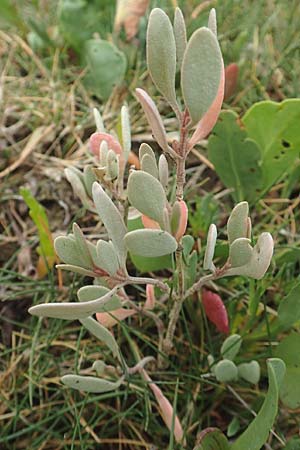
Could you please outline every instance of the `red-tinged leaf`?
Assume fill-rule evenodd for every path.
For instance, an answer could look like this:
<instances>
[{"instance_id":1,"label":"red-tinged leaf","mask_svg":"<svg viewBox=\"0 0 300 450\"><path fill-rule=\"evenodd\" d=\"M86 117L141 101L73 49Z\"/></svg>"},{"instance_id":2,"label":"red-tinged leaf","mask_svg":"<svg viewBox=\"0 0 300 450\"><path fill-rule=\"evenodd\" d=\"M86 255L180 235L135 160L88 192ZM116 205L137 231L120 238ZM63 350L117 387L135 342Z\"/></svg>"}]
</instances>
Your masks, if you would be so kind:
<instances>
[{"instance_id":1,"label":"red-tinged leaf","mask_svg":"<svg viewBox=\"0 0 300 450\"><path fill-rule=\"evenodd\" d=\"M228 318L227 311L221 298L219 295L209 290L203 289L202 294L202 303L206 314L208 318L216 327L219 331L228 334L229 332L229 323Z\"/></svg>"},{"instance_id":2,"label":"red-tinged leaf","mask_svg":"<svg viewBox=\"0 0 300 450\"><path fill-rule=\"evenodd\" d=\"M233 96L236 90L238 81L239 72L239 68L237 64L233 63L228 65L225 69L225 85L224 100L226 100Z\"/></svg>"},{"instance_id":3,"label":"red-tinged leaf","mask_svg":"<svg viewBox=\"0 0 300 450\"><path fill-rule=\"evenodd\" d=\"M155 229L160 229L159 223L151 219L147 216L146 215L142 215L141 218L144 228Z\"/></svg>"},{"instance_id":4,"label":"red-tinged leaf","mask_svg":"<svg viewBox=\"0 0 300 450\"><path fill-rule=\"evenodd\" d=\"M121 146L117 139L115 138L111 135L107 133L101 132L96 132L91 135L90 140L90 147L95 156L99 157L100 146L103 141L106 141L109 149L113 150L115 153L121 155L123 151Z\"/></svg>"},{"instance_id":5,"label":"red-tinged leaf","mask_svg":"<svg viewBox=\"0 0 300 450\"><path fill-rule=\"evenodd\" d=\"M120 308L115 310L110 313L97 313L96 316L97 319L100 324L108 328L110 328L117 324L119 322L135 314L136 314L136 310L132 309L131 309Z\"/></svg>"},{"instance_id":6,"label":"red-tinged leaf","mask_svg":"<svg viewBox=\"0 0 300 450\"><path fill-rule=\"evenodd\" d=\"M188 215L188 209L186 204L182 199L180 202L179 200L180 214L179 223L178 228L175 235L176 240L178 241L182 238L185 233L187 225Z\"/></svg>"},{"instance_id":7,"label":"red-tinged leaf","mask_svg":"<svg viewBox=\"0 0 300 450\"><path fill-rule=\"evenodd\" d=\"M156 300L155 296L154 287L153 285L149 284L147 284L146 287L146 301L144 305L144 308L150 310L151 310L154 308Z\"/></svg>"},{"instance_id":8,"label":"red-tinged leaf","mask_svg":"<svg viewBox=\"0 0 300 450\"><path fill-rule=\"evenodd\" d=\"M190 140L189 145L190 149L194 147L198 142L206 137L211 131L216 123L220 113L224 97L225 75L224 66L223 64L221 75L220 82L217 94L213 102L208 110L199 122Z\"/></svg>"}]
</instances>

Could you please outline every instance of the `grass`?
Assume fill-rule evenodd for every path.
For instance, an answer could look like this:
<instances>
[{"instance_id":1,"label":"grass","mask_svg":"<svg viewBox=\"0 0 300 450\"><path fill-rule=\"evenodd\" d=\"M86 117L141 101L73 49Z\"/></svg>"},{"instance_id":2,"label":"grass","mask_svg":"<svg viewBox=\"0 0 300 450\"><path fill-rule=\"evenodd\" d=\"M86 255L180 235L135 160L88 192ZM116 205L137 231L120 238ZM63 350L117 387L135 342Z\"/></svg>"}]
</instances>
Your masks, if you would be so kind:
<instances>
[{"instance_id":1,"label":"grass","mask_svg":"<svg viewBox=\"0 0 300 450\"><path fill-rule=\"evenodd\" d=\"M82 329L78 323L48 319L38 320L27 315L27 307L37 303L76 299L76 290L85 283L80 277L65 275L62 290L58 286L56 270L51 271L44 279L35 279L37 233L19 193L19 187L26 185L46 208L53 234L65 233L75 218L87 234L98 236L102 233L92 214L85 216L63 175L63 168L71 164L82 166L86 158L86 141L94 127L91 108L99 103L86 89L82 82L83 70L61 38L61 45L34 52L26 41L26 33L30 27L30 18L52 32L57 25L56 2L34 1L17 5L19 18L2 23L0 34L2 112L0 126L0 172L19 159L18 167L0 179L0 317L2 340L0 344L0 449L58 450L63 449L157 449L168 448L170 436L161 419L152 396L138 376L117 391L100 395L86 395L63 388L58 380L67 372L87 372L95 358L114 363L107 349ZM218 9L220 40L226 64L237 61L241 70L237 91L225 107L233 108L241 114L256 101L267 99L281 100L299 95L300 57L299 1L295 0L229 1L207 2ZM264 280L250 283L239 278L221 280L217 286L228 308L233 332L244 330L244 356L250 360L254 354L260 362L272 354L274 344L265 324L276 313L274 308L295 282L299 272L299 232L296 225L299 221L299 167L252 210L255 225L254 235L268 229L276 240L276 252L273 266ZM196 298L186 303L183 310L168 371L151 373L172 404L177 391L176 406L188 438L188 448L192 449L198 430L216 425L224 431L235 416L244 428L262 402L264 393L246 385L227 387L202 376L207 370L207 353L218 354L222 339L207 322L201 312ZM149 130L133 95L134 88L141 85L154 94L154 89L146 73L144 46L137 48L120 40L119 44L131 57L124 88L103 106L105 119L110 128L115 126L120 105L125 97L130 105L135 149L144 136L151 140ZM196 196L202 196L212 189L219 208L217 219L223 225L232 204L229 194L198 156L191 156L189 163L189 179L195 179L187 191L187 198L192 206ZM116 337L129 364L135 364L135 343L143 355L156 354L157 340L155 327L149 319L132 318L116 330ZM276 436L270 435L267 449L285 449L285 441L299 432L299 411L288 411L282 405L275 429ZM179 2L187 19L189 33L207 21L208 7L196 18L191 17L199 2L191 0ZM53 129L41 139L24 160L20 160L25 145L36 128L53 124ZM105 2L102 23L105 36L110 35L114 9L111 2ZM258 302L263 299L267 308L259 307L259 315L254 317L250 328L246 328L245 316L250 302ZM167 117L165 123L169 131L177 131L165 105L159 105ZM151 2L172 11L175 1ZM284 258L284 249L294 253L294 260ZM145 24L142 20L140 39L143 44ZM167 314L164 305L160 314ZM200 232L195 238L204 239Z\"/></svg>"}]
</instances>

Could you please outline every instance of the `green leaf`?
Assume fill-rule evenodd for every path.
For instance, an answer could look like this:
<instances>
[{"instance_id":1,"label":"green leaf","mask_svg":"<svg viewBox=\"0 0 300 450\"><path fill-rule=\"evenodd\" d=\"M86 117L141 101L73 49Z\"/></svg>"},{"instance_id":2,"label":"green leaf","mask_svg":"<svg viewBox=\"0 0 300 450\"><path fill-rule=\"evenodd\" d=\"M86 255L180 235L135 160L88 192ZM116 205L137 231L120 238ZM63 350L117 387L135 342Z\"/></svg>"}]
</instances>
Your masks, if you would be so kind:
<instances>
[{"instance_id":1,"label":"green leaf","mask_svg":"<svg viewBox=\"0 0 300 450\"><path fill-rule=\"evenodd\" d=\"M143 256L148 257L156 257L161 256L175 252L177 248L177 243L175 239L167 232L161 230L147 229L143 229L141 230L137 230L130 232L125 236L125 240L128 250L134 254Z\"/></svg>"},{"instance_id":2,"label":"green leaf","mask_svg":"<svg viewBox=\"0 0 300 450\"><path fill-rule=\"evenodd\" d=\"M126 255L126 251L124 243L124 237L127 231L127 230L122 217L120 213L112 201L105 192L99 183L94 183L92 191L93 191L93 197L97 212L105 227L108 233L109 237L112 241L116 250L117 250L120 259L120 263L125 266Z\"/></svg>"},{"instance_id":3,"label":"green leaf","mask_svg":"<svg viewBox=\"0 0 300 450\"><path fill-rule=\"evenodd\" d=\"M244 265L250 262L252 255L253 250L250 244L251 243L250 239L244 238L239 238L234 240L230 246L229 257L230 263L232 267L239 267Z\"/></svg>"},{"instance_id":4,"label":"green leaf","mask_svg":"<svg viewBox=\"0 0 300 450\"><path fill-rule=\"evenodd\" d=\"M300 354L299 350L300 346L300 333L291 333L289 336L285 337L276 349L276 356L282 359L286 365L286 373L281 386L280 393L280 397L283 403L288 407L292 409L298 409L300 406L300 385L299 381L300 377Z\"/></svg>"},{"instance_id":5,"label":"green leaf","mask_svg":"<svg viewBox=\"0 0 300 450\"><path fill-rule=\"evenodd\" d=\"M278 318L281 324L283 324L286 328L290 328L293 325L300 320L300 283L298 283L280 303L278 310Z\"/></svg>"},{"instance_id":6,"label":"green leaf","mask_svg":"<svg viewBox=\"0 0 300 450\"><path fill-rule=\"evenodd\" d=\"M36 316L41 317L46 317L70 320L85 318L95 313L101 312L105 312L111 310L110 303L115 304L115 300L114 298L116 291L116 287L100 298L95 300L78 303L69 302L53 303L46 303L34 306L29 309L29 313Z\"/></svg>"},{"instance_id":7,"label":"green leaf","mask_svg":"<svg viewBox=\"0 0 300 450\"><path fill-rule=\"evenodd\" d=\"M294 164L300 153L300 136L299 132L300 112L300 99L287 99L280 103L268 101L259 102L251 107L244 116L242 120L249 138L255 140L260 149L261 155L261 166L263 177L263 190L262 194L267 192L287 171L294 167Z\"/></svg>"},{"instance_id":8,"label":"green leaf","mask_svg":"<svg viewBox=\"0 0 300 450\"><path fill-rule=\"evenodd\" d=\"M197 439L197 444L194 448L194 450L230 450L229 444L227 439L224 435L219 429L215 428L207 428L202 431Z\"/></svg>"},{"instance_id":9,"label":"green leaf","mask_svg":"<svg viewBox=\"0 0 300 450\"><path fill-rule=\"evenodd\" d=\"M87 86L93 94L104 100L108 99L114 88L116 86L121 84L125 75L127 64L126 58L123 52L119 51L117 47L110 42L99 39L92 39L85 42L84 50L84 54L88 68L88 72L84 79Z\"/></svg>"},{"instance_id":10,"label":"green leaf","mask_svg":"<svg viewBox=\"0 0 300 450\"><path fill-rule=\"evenodd\" d=\"M150 155L146 154L145 154L141 160L141 170L148 173L157 179L158 177L158 169L157 165L156 160L153 160Z\"/></svg>"},{"instance_id":11,"label":"green leaf","mask_svg":"<svg viewBox=\"0 0 300 450\"><path fill-rule=\"evenodd\" d=\"M210 160L214 165L218 175L226 187L235 189L232 194L235 201L247 200L253 202L260 194L260 190L262 186L262 171L259 165L261 154L259 147L254 139L250 139L245 131L241 129L237 123L238 116L232 111L225 111L220 114L219 120L208 143L208 155Z\"/></svg>"},{"instance_id":12,"label":"green leaf","mask_svg":"<svg viewBox=\"0 0 300 450\"><path fill-rule=\"evenodd\" d=\"M164 11L158 8L152 10L149 19L147 33L147 63L150 74L154 83L159 91L162 93L173 109L178 110L175 88L176 60L176 47L175 40L171 23L168 17Z\"/></svg>"},{"instance_id":13,"label":"green leaf","mask_svg":"<svg viewBox=\"0 0 300 450\"><path fill-rule=\"evenodd\" d=\"M195 31L189 41L183 58L181 76L181 84L184 101L190 113L193 123L197 123L206 113L216 97L219 87L223 62L221 53L218 42L216 37L210 29L204 27Z\"/></svg>"},{"instance_id":14,"label":"green leaf","mask_svg":"<svg viewBox=\"0 0 300 450\"><path fill-rule=\"evenodd\" d=\"M159 257L153 257L153 258L134 255L130 253L130 256L133 263L138 270L143 273L165 269L172 268L172 255L166 255ZM142 222L140 217L135 217L128 220L128 231L132 231L138 229L144 229Z\"/></svg>"},{"instance_id":15,"label":"green leaf","mask_svg":"<svg viewBox=\"0 0 300 450\"><path fill-rule=\"evenodd\" d=\"M85 254L81 254L77 243L71 234L67 236L60 236L55 239L54 244L55 249L57 254L61 260L67 264L78 266L83 268L93 270L93 264L87 259Z\"/></svg>"},{"instance_id":16,"label":"green leaf","mask_svg":"<svg viewBox=\"0 0 300 450\"><path fill-rule=\"evenodd\" d=\"M236 381L238 377L238 370L236 366L231 360L227 359L223 359L217 363L214 369L214 373L218 381L223 383L227 383L232 381Z\"/></svg>"},{"instance_id":17,"label":"green leaf","mask_svg":"<svg viewBox=\"0 0 300 450\"><path fill-rule=\"evenodd\" d=\"M127 161L131 148L131 129L130 122L129 109L127 105L123 105L121 109L121 135L122 147L124 152L124 156Z\"/></svg>"},{"instance_id":18,"label":"green leaf","mask_svg":"<svg viewBox=\"0 0 300 450\"><path fill-rule=\"evenodd\" d=\"M214 263L213 265L213 260L215 249L217 237L217 229L215 225L211 224L209 228L207 239L206 249L205 251L204 264L203 266L204 270L214 270L215 268Z\"/></svg>"},{"instance_id":19,"label":"green leaf","mask_svg":"<svg viewBox=\"0 0 300 450\"><path fill-rule=\"evenodd\" d=\"M72 374L68 374L61 377L62 383L69 387L80 391L92 393L100 393L109 392L115 390L123 383L124 377L121 377L118 381L114 382L108 381L108 380L90 376L83 376Z\"/></svg>"},{"instance_id":20,"label":"green leaf","mask_svg":"<svg viewBox=\"0 0 300 450\"><path fill-rule=\"evenodd\" d=\"M164 212L167 202L165 191L159 181L151 175L143 171L139 170L140 171L134 171L130 174L128 182L128 198L131 204L139 211L162 225L164 222Z\"/></svg>"},{"instance_id":21,"label":"green leaf","mask_svg":"<svg viewBox=\"0 0 300 450\"><path fill-rule=\"evenodd\" d=\"M258 362L254 360L250 361L252 362L247 363L243 363L238 365L238 373L239 377L250 383L255 384L259 383L260 377L260 367Z\"/></svg>"},{"instance_id":22,"label":"green leaf","mask_svg":"<svg viewBox=\"0 0 300 450\"><path fill-rule=\"evenodd\" d=\"M285 373L285 365L283 361L277 358L273 358L268 360L267 364L268 366L269 388L266 397L262 406L256 417L248 427L236 441L232 445L231 450L239 450L243 449L252 450L260 450L267 440L270 431L274 423L277 414L278 406L279 389Z\"/></svg>"},{"instance_id":23,"label":"green leaf","mask_svg":"<svg viewBox=\"0 0 300 450\"><path fill-rule=\"evenodd\" d=\"M88 270L78 266L75 266L71 264L57 264L56 267L57 269L69 271L80 274L86 276L93 277L97 277L97 273L96 275L92 270Z\"/></svg>"},{"instance_id":24,"label":"green leaf","mask_svg":"<svg viewBox=\"0 0 300 450\"><path fill-rule=\"evenodd\" d=\"M183 58L187 44L187 36L185 23L183 14L180 8L176 7L175 11L173 29L174 27L174 33L176 48L177 68L180 70L182 63Z\"/></svg>"},{"instance_id":25,"label":"green leaf","mask_svg":"<svg viewBox=\"0 0 300 450\"><path fill-rule=\"evenodd\" d=\"M236 435L240 429L240 423L238 418L236 417L234 417L228 426L227 432L227 436L230 437L232 437Z\"/></svg>"},{"instance_id":26,"label":"green leaf","mask_svg":"<svg viewBox=\"0 0 300 450\"><path fill-rule=\"evenodd\" d=\"M88 285L83 287L78 290L77 294L79 301L84 302L97 300L99 299L108 293L109 293L109 289L103 286L92 285ZM110 299L109 303L106 303L105 308L106 311L112 311L117 309L121 307L122 305L120 297L119 298L116 294Z\"/></svg>"},{"instance_id":27,"label":"green leaf","mask_svg":"<svg viewBox=\"0 0 300 450\"><path fill-rule=\"evenodd\" d=\"M102 240L98 240L96 248L97 248L97 254L96 261L100 268L104 270L112 276L115 275L119 268L119 264L118 257L116 251L112 242L107 242Z\"/></svg>"},{"instance_id":28,"label":"green leaf","mask_svg":"<svg viewBox=\"0 0 300 450\"><path fill-rule=\"evenodd\" d=\"M107 346L112 352L115 357L122 363L122 359L119 347L112 333L106 328L97 321L91 317L88 317L80 320L81 324L92 334L98 339L104 342Z\"/></svg>"},{"instance_id":29,"label":"green leaf","mask_svg":"<svg viewBox=\"0 0 300 450\"><path fill-rule=\"evenodd\" d=\"M85 267L93 267L93 262L89 249L88 245L80 228L75 222L73 225L73 233L78 251L80 255L80 258L85 261Z\"/></svg>"},{"instance_id":30,"label":"green leaf","mask_svg":"<svg viewBox=\"0 0 300 450\"><path fill-rule=\"evenodd\" d=\"M240 335L237 334L233 334L231 335L225 339L221 347L221 353L222 357L230 360L234 360L240 350L242 342L242 339Z\"/></svg>"},{"instance_id":31,"label":"green leaf","mask_svg":"<svg viewBox=\"0 0 300 450\"><path fill-rule=\"evenodd\" d=\"M227 224L227 231L229 243L233 243L236 239L241 238L248 238L250 237L248 232L249 228L249 218L248 220L249 208L248 203L245 201L237 204L233 209L229 217Z\"/></svg>"}]
</instances>

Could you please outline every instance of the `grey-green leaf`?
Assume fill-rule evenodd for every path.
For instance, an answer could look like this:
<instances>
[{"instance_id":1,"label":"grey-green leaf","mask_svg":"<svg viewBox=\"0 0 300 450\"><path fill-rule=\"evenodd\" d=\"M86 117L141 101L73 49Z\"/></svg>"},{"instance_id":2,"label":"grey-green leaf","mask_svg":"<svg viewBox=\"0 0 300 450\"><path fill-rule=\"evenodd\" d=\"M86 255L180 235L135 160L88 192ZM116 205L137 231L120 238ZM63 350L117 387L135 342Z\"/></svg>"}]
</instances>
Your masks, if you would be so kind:
<instances>
[{"instance_id":1,"label":"grey-green leaf","mask_svg":"<svg viewBox=\"0 0 300 450\"><path fill-rule=\"evenodd\" d=\"M156 160L153 160L150 155L146 154L145 154L142 159L141 162L141 170L148 173L153 176L153 177L158 178L158 169L157 165Z\"/></svg>"},{"instance_id":2,"label":"grey-green leaf","mask_svg":"<svg viewBox=\"0 0 300 450\"><path fill-rule=\"evenodd\" d=\"M252 362L247 363L243 363L238 365L238 371L239 377L250 383L255 384L259 383L260 377L260 368L259 363L255 360L250 361Z\"/></svg>"},{"instance_id":3,"label":"grey-green leaf","mask_svg":"<svg viewBox=\"0 0 300 450\"><path fill-rule=\"evenodd\" d=\"M115 357L117 357L120 362L122 362L122 358L121 356L119 347L112 333L106 328L97 321L91 317L88 317L80 320L80 321L84 327L98 339L104 342L107 346L112 352Z\"/></svg>"},{"instance_id":4,"label":"grey-green leaf","mask_svg":"<svg viewBox=\"0 0 300 450\"><path fill-rule=\"evenodd\" d=\"M81 258L85 263L86 267L92 268L93 266L93 261L90 253L88 245L80 228L75 222L73 225L73 233L77 247L79 253Z\"/></svg>"},{"instance_id":5,"label":"grey-green leaf","mask_svg":"<svg viewBox=\"0 0 300 450\"><path fill-rule=\"evenodd\" d=\"M88 285L83 287L78 290L77 294L79 301L84 302L97 300L109 293L109 289L103 286L92 285ZM105 311L112 311L117 309L122 306L121 299L116 295L114 295L109 302L105 303Z\"/></svg>"},{"instance_id":6,"label":"grey-green leaf","mask_svg":"<svg viewBox=\"0 0 300 450\"><path fill-rule=\"evenodd\" d=\"M158 90L162 93L173 109L177 110L178 108L176 100L175 83L176 65L176 45L172 26L169 18L164 11L158 8L152 10L149 19L147 33L147 63L150 74Z\"/></svg>"},{"instance_id":7,"label":"grey-green leaf","mask_svg":"<svg viewBox=\"0 0 300 450\"><path fill-rule=\"evenodd\" d=\"M282 324L287 328L291 327L292 325L300 320L300 283L298 283L288 294L279 304L278 313L278 318L281 324Z\"/></svg>"},{"instance_id":8,"label":"grey-green leaf","mask_svg":"<svg viewBox=\"0 0 300 450\"><path fill-rule=\"evenodd\" d=\"M118 256L112 242L108 242L101 240L99 240L96 247L97 251L97 255L96 259L98 266L104 270L112 276L115 275L119 268Z\"/></svg>"},{"instance_id":9,"label":"grey-green leaf","mask_svg":"<svg viewBox=\"0 0 300 450\"><path fill-rule=\"evenodd\" d=\"M214 371L214 373L216 377L219 382L228 383L226 382L236 381L238 377L238 370L236 366L231 360L227 359L223 359L216 364Z\"/></svg>"},{"instance_id":10,"label":"grey-green leaf","mask_svg":"<svg viewBox=\"0 0 300 450\"><path fill-rule=\"evenodd\" d=\"M263 404L259 412L256 417L248 427L236 441L232 445L231 450L239 450L243 449L252 450L260 450L267 440L275 420L277 414L278 406L279 389L285 374L285 365L283 361L276 358L272 358L267 361L268 366L269 388Z\"/></svg>"},{"instance_id":11,"label":"grey-green leaf","mask_svg":"<svg viewBox=\"0 0 300 450\"><path fill-rule=\"evenodd\" d=\"M242 343L242 339L240 335L237 334L233 334L226 338L221 347L221 353L222 357L230 360L234 360L240 349Z\"/></svg>"},{"instance_id":12,"label":"grey-green leaf","mask_svg":"<svg viewBox=\"0 0 300 450\"><path fill-rule=\"evenodd\" d=\"M127 231L127 230L122 217L120 213L112 201L102 188L99 183L94 183L92 191L93 191L93 198L98 214L104 225L107 231L109 236L113 243L118 253L120 259L120 263L125 266L126 254L126 250L124 244L124 237Z\"/></svg>"},{"instance_id":13,"label":"grey-green leaf","mask_svg":"<svg viewBox=\"0 0 300 450\"><path fill-rule=\"evenodd\" d=\"M128 198L131 204L139 211L162 225L164 221L164 211L167 201L164 189L158 180L151 175L141 170L139 171L134 171L130 174L128 182Z\"/></svg>"},{"instance_id":14,"label":"grey-green leaf","mask_svg":"<svg viewBox=\"0 0 300 450\"><path fill-rule=\"evenodd\" d=\"M80 391L92 393L100 393L109 392L117 389L122 383L125 377L121 377L118 381L114 382L108 381L108 380L90 376L83 376L72 374L66 374L61 379L62 383L69 387Z\"/></svg>"},{"instance_id":15,"label":"grey-green leaf","mask_svg":"<svg viewBox=\"0 0 300 450\"><path fill-rule=\"evenodd\" d=\"M175 239L167 232L161 230L147 229L143 229L139 230L135 230L130 232L126 235L125 240L128 250L133 254L142 256L147 257L156 257L165 255L173 253L177 248L177 243Z\"/></svg>"},{"instance_id":16,"label":"grey-green leaf","mask_svg":"<svg viewBox=\"0 0 300 450\"><path fill-rule=\"evenodd\" d=\"M192 119L193 123L197 123L208 110L216 97L219 87L223 62L222 56L216 36L210 29L204 27L195 31L189 41L183 58L181 76L181 84L184 100Z\"/></svg>"},{"instance_id":17,"label":"grey-green leaf","mask_svg":"<svg viewBox=\"0 0 300 450\"><path fill-rule=\"evenodd\" d=\"M85 254L80 252L77 242L69 236L59 236L54 240L54 244L55 250L60 259L67 264L78 266L82 267L86 269L93 269L92 262L91 264Z\"/></svg>"},{"instance_id":18,"label":"grey-green leaf","mask_svg":"<svg viewBox=\"0 0 300 450\"><path fill-rule=\"evenodd\" d=\"M207 243L206 248L204 260L204 267L203 265L204 270L214 270L215 268L213 261L214 254L217 237L217 229L215 225L211 224L209 228L207 239Z\"/></svg>"},{"instance_id":19,"label":"grey-green leaf","mask_svg":"<svg viewBox=\"0 0 300 450\"><path fill-rule=\"evenodd\" d=\"M70 264L59 264L55 266L57 269L69 271L80 274L86 276L93 277L97 277L97 273L96 275L92 270L88 270L81 267Z\"/></svg>"},{"instance_id":20,"label":"grey-green leaf","mask_svg":"<svg viewBox=\"0 0 300 450\"><path fill-rule=\"evenodd\" d=\"M249 263L252 257L253 250L250 244L250 239L244 238L239 238L235 240L234 240L230 246L229 256L229 260L232 267L239 267Z\"/></svg>"},{"instance_id":21,"label":"grey-green leaf","mask_svg":"<svg viewBox=\"0 0 300 450\"><path fill-rule=\"evenodd\" d=\"M239 238L248 238L248 221L249 207L247 202L244 201L237 204L233 209L231 213L227 223L227 228L228 238L230 245L235 240Z\"/></svg>"},{"instance_id":22,"label":"grey-green leaf","mask_svg":"<svg viewBox=\"0 0 300 450\"><path fill-rule=\"evenodd\" d=\"M176 6L175 12L173 29L174 27L174 33L176 48L177 68L180 70L182 63L183 58L187 43L187 39L186 28L184 19L183 14L180 8Z\"/></svg>"}]
</instances>

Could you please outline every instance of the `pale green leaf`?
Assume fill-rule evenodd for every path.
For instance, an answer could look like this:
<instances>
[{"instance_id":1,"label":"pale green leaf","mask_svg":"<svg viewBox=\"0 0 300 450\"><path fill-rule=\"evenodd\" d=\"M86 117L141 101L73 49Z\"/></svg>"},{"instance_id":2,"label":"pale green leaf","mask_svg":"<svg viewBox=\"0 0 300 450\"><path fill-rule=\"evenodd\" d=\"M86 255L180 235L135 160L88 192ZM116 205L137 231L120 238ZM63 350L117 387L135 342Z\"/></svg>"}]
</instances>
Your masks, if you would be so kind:
<instances>
[{"instance_id":1,"label":"pale green leaf","mask_svg":"<svg viewBox=\"0 0 300 450\"><path fill-rule=\"evenodd\" d=\"M91 255L89 251L89 248L82 232L79 226L75 223L74 223L72 228L74 236L78 251L82 260L85 261L85 267L93 268L93 261Z\"/></svg>"},{"instance_id":2,"label":"pale green leaf","mask_svg":"<svg viewBox=\"0 0 300 450\"><path fill-rule=\"evenodd\" d=\"M156 160L153 160L150 155L146 154L145 154L142 159L141 162L141 170L148 173L153 176L153 177L158 178L158 169L157 165Z\"/></svg>"},{"instance_id":3,"label":"pale green leaf","mask_svg":"<svg viewBox=\"0 0 300 450\"><path fill-rule=\"evenodd\" d=\"M217 229L215 225L211 224L209 228L207 239L206 252L205 250L204 264L203 266L204 270L214 270L215 267L213 263L213 259L214 255L216 242L217 238Z\"/></svg>"},{"instance_id":4,"label":"pale green leaf","mask_svg":"<svg viewBox=\"0 0 300 450\"><path fill-rule=\"evenodd\" d=\"M287 328L291 327L292 325L300 320L300 283L298 283L289 293L284 299L280 301L278 311L278 318L281 324L282 324Z\"/></svg>"},{"instance_id":5,"label":"pale green leaf","mask_svg":"<svg viewBox=\"0 0 300 450\"><path fill-rule=\"evenodd\" d=\"M244 238L238 238L234 240L230 246L229 255L229 260L232 268L233 267L239 267L249 263L252 257L252 254L253 250L250 244L251 243L250 239Z\"/></svg>"},{"instance_id":6,"label":"pale green leaf","mask_svg":"<svg viewBox=\"0 0 300 450\"><path fill-rule=\"evenodd\" d=\"M233 209L229 217L227 224L227 231L229 243L233 243L236 239L241 238L249 238L248 233L249 223L248 219L249 209L248 203L245 201L237 204Z\"/></svg>"},{"instance_id":7,"label":"pale green leaf","mask_svg":"<svg viewBox=\"0 0 300 450\"><path fill-rule=\"evenodd\" d=\"M92 263L88 259L85 254L80 253L80 251L77 242L69 236L60 236L55 239L54 244L55 249L57 254L61 260L67 264L82 267L86 269L92 269L93 267Z\"/></svg>"},{"instance_id":8,"label":"pale green leaf","mask_svg":"<svg viewBox=\"0 0 300 450\"><path fill-rule=\"evenodd\" d=\"M81 267L70 264L60 264L56 265L56 267L57 269L69 271L80 274L86 276L92 277L96 277L97 276L92 270L88 270Z\"/></svg>"},{"instance_id":9,"label":"pale green leaf","mask_svg":"<svg viewBox=\"0 0 300 450\"><path fill-rule=\"evenodd\" d=\"M204 27L195 31L189 41L183 58L181 76L181 84L184 101L190 113L193 123L197 123L209 109L217 95L220 83L221 75L223 64L222 56L217 39L210 29Z\"/></svg>"},{"instance_id":10,"label":"pale green leaf","mask_svg":"<svg viewBox=\"0 0 300 450\"><path fill-rule=\"evenodd\" d=\"M159 158L159 162L158 166L159 170L159 178L160 182L164 188L166 190L167 190L169 178L169 172L168 163L166 158L165 155L162 154Z\"/></svg>"},{"instance_id":11,"label":"pale green leaf","mask_svg":"<svg viewBox=\"0 0 300 450\"><path fill-rule=\"evenodd\" d=\"M122 383L125 377L120 378L118 381L114 382L108 381L108 380L90 376L83 376L72 374L68 374L61 377L62 383L69 387L80 391L92 393L101 393L113 391L117 389Z\"/></svg>"},{"instance_id":12,"label":"pale green leaf","mask_svg":"<svg viewBox=\"0 0 300 450\"><path fill-rule=\"evenodd\" d=\"M175 40L171 23L168 17L164 11L158 8L152 10L149 19L147 33L147 63L150 74L158 90L162 93L173 109L177 110L178 108L176 100L175 83L176 65L176 47Z\"/></svg>"},{"instance_id":13,"label":"pale green leaf","mask_svg":"<svg viewBox=\"0 0 300 450\"><path fill-rule=\"evenodd\" d=\"M106 328L97 321L91 317L87 317L87 318L79 320L85 328L99 340L104 342L112 352L115 357L117 357L120 362L122 362L122 358L121 356L119 347L112 333Z\"/></svg>"},{"instance_id":14,"label":"pale green leaf","mask_svg":"<svg viewBox=\"0 0 300 450\"><path fill-rule=\"evenodd\" d=\"M216 378L219 382L226 383L234 381L236 381L238 377L238 370L236 366L231 360L227 359L223 359L217 363L214 369L214 373L216 377Z\"/></svg>"},{"instance_id":15,"label":"pale green leaf","mask_svg":"<svg viewBox=\"0 0 300 450\"><path fill-rule=\"evenodd\" d=\"M217 25L216 12L215 8L212 8L210 11L209 15L208 24L208 28L213 32L216 37L217 35Z\"/></svg>"},{"instance_id":16,"label":"pale green leaf","mask_svg":"<svg viewBox=\"0 0 300 450\"><path fill-rule=\"evenodd\" d=\"M279 389L285 374L285 365L283 361L276 358L272 358L267 361L268 366L269 388L263 404L259 412L256 417L242 434L232 445L231 450L239 450L243 449L252 450L261 450L262 447L266 442L275 420L277 414L278 406Z\"/></svg>"},{"instance_id":17,"label":"pale green leaf","mask_svg":"<svg viewBox=\"0 0 300 450\"><path fill-rule=\"evenodd\" d=\"M121 111L121 121L122 141L122 147L124 152L124 156L127 161L131 148L131 130L130 123L129 110L127 105L123 105Z\"/></svg>"},{"instance_id":18,"label":"pale green leaf","mask_svg":"<svg viewBox=\"0 0 300 450\"><path fill-rule=\"evenodd\" d=\"M141 170L139 171L134 171L130 174L128 182L128 198L131 204L139 211L162 225L164 222L164 211L167 201L164 189L158 180L151 175Z\"/></svg>"},{"instance_id":19,"label":"pale green leaf","mask_svg":"<svg viewBox=\"0 0 300 450\"><path fill-rule=\"evenodd\" d=\"M154 257L161 256L173 253L177 247L177 243L175 239L170 234L162 230L146 229L141 230L137 230L130 232L125 236L125 240L128 250L135 255L139 255L149 257Z\"/></svg>"},{"instance_id":20,"label":"pale green leaf","mask_svg":"<svg viewBox=\"0 0 300 450\"><path fill-rule=\"evenodd\" d=\"M173 29L174 27L174 33L176 48L177 67L180 71L180 69L182 65L183 56L187 45L187 36L185 23L183 14L180 8L176 7L175 11Z\"/></svg>"},{"instance_id":21,"label":"pale green leaf","mask_svg":"<svg viewBox=\"0 0 300 450\"><path fill-rule=\"evenodd\" d=\"M109 289L103 286L92 285L88 285L83 287L78 290L77 294L79 301L83 302L92 301L100 299L109 292ZM121 307L122 305L120 297L114 295L110 300L110 301L105 304L105 311L112 311L117 309Z\"/></svg>"},{"instance_id":22,"label":"pale green leaf","mask_svg":"<svg viewBox=\"0 0 300 450\"><path fill-rule=\"evenodd\" d=\"M197 438L197 444L193 450L229 450L230 448L227 438L224 435L219 429L215 428L207 428L200 432Z\"/></svg>"},{"instance_id":23,"label":"pale green leaf","mask_svg":"<svg viewBox=\"0 0 300 450\"><path fill-rule=\"evenodd\" d=\"M119 268L119 264L118 257L116 251L112 242L108 242L101 240L99 240L96 247L97 251L97 257L96 259L98 266L104 270L112 276L115 275Z\"/></svg>"},{"instance_id":24,"label":"pale green leaf","mask_svg":"<svg viewBox=\"0 0 300 450\"><path fill-rule=\"evenodd\" d=\"M240 349L241 348L242 340L241 336L237 334L233 334L226 338L221 347L221 353L222 357L230 360L234 360Z\"/></svg>"},{"instance_id":25,"label":"pale green leaf","mask_svg":"<svg viewBox=\"0 0 300 450\"><path fill-rule=\"evenodd\" d=\"M238 371L239 377L250 383L255 384L259 383L260 377L260 367L258 362L254 360L248 363L243 363L238 365Z\"/></svg>"}]
</instances>

